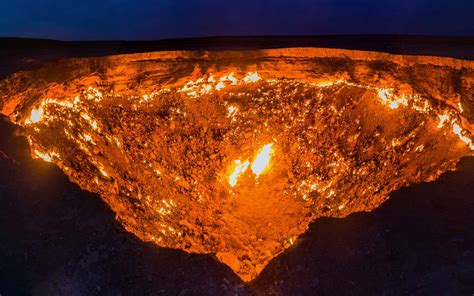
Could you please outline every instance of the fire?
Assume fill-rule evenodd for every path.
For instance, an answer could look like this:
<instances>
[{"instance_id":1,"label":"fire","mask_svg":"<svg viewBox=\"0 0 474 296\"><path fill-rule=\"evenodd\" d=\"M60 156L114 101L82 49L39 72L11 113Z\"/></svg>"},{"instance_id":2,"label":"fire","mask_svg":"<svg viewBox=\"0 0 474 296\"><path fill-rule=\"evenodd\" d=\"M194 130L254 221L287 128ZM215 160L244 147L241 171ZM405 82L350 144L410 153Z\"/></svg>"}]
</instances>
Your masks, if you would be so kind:
<instances>
[{"instance_id":1,"label":"fire","mask_svg":"<svg viewBox=\"0 0 474 296\"><path fill-rule=\"evenodd\" d=\"M102 101L103 97L103 96L102 92L97 89L93 87L89 87L87 91L83 92L85 93L85 97L89 100L95 100L93 101L98 102Z\"/></svg>"},{"instance_id":2,"label":"fire","mask_svg":"<svg viewBox=\"0 0 474 296\"><path fill-rule=\"evenodd\" d=\"M229 177L229 184L232 188L233 187L237 184L237 179L247 170L249 165L249 161L247 159L246 161L242 163L241 160L236 160L234 161L235 167L233 171Z\"/></svg>"},{"instance_id":3,"label":"fire","mask_svg":"<svg viewBox=\"0 0 474 296\"><path fill-rule=\"evenodd\" d=\"M239 79L234 76L234 72L221 76L217 80L213 75L209 75L207 78L203 77L196 80L191 80L187 82L184 86L179 89L180 92L185 92L188 96L196 98L199 96L210 94L214 91L220 91L225 88L229 85L239 85L245 83L253 83L262 80L261 76L256 72L249 72L241 79ZM92 90L98 99L99 97L99 102L102 98L102 93L92 88ZM143 100L147 102L147 99Z\"/></svg>"},{"instance_id":4,"label":"fire","mask_svg":"<svg viewBox=\"0 0 474 296\"><path fill-rule=\"evenodd\" d=\"M339 84L343 83L347 83L347 82L341 79L337 80L321 80L314 83L311 83L311 85L318 87L328 87Z\"/></svg>"},{"instance_id":5,"label":"fire","mask_svg":"<svg viewBox=\"0 0 474 296\"><path fill-rule=\"evenodd\" d=\"M34 150L34 158L39 158L43 160L44 161L48 162L52 162L52 158L54 157L59 158L59 156L58 154L54 152L48 153L44 153L38 150Z\"/></svg>"},{"instance_id":6,"label":"fire","mask_svg":"<svg viewBox=\"0 0 474 296\"><path fill-rule=\"evenodd\" d=\"M460 140L466 144L467 144L470 149L470 150L474 150L474 144L471 139L463 134L463 131L461 127L456 123L454 123L453 126L453 133L454 133L458 136Z\"/></svg>"},{"instance_id":7,"label":"fire","mask_svg":"<svg viewBox=\"0 0 474 296\"><path fill-rule=\"evenodd\" d=\"M214 77L212 76L214 75L210 75L207 80L208 83L214 83L215 81Z\"/></svg>"},{"instance_id":8,"label":"fire","mask_svg":"<svg viewBox=\"0 0 474 296\"><path fill-rule=\"evenodd\" d=\"M93 143L91 144L95 144L95 142L93 140L91 135L87 134L83 134L83 138L87 141Z\"/></svg>"},{"instance_id":9,"label":"fire","mask_svg":"<svg viewBox=\"0 0 474 296\"><path fill-rule=\"evenodd\" d=\"M215 87L215 89L219 91L220 90L224 88L225 86L225 84L223 82L219 82Z\"/></svg>"},{"instance_id":10,"label":"fire","mask_svg":"<svg viewBox=\"0 0 474 296\"><path fill-rule=\"evenodd\" d=\"M228 105L227 112L227 116L230 117L234 117L234 116L238 111L239 110L238 106L230 105L229 107Z\"/></svg>"},{"instance_id":11,"label":"fire","mask_svg":"<svg viewBox=\"0 0 474 296\"><path fill-rule=\"evenodd\" d=\"M453 132L458 135L460 135L462 131L461 127L457 124L455 122L453 125Z\"/></svg>"},{"instance_id":12,"label":"fire","mask_svg":"<svg viewBox=\"0 0 474 296\"><path fill-rule=\"evenodd\" d=\"M51 156L49 154L40 152L41 151L35 150L34 149L35 156L38 158L40 158L47 162L51 162Z\"/></svg>"},{"instance_id":13,"label":"fire","mask_svg":"<svg viewBox=\"0 0 474 296\"><path fill-rule=\"evenodd\" d=\"M439 121L437 128L441 129L447 122L452 128L452 132L458 136L458 138L468 146L470 150L474 150L474 142L467 136L464 134L466 133L456 121L446 114L441 114L443 115L438 115ZM392 109L397 109L401 105L408 106L408 101L405 95L397 96L392 93L389 89L382 88L378 90L378 94L380 99L384 105L388 106ZM424 105L425 106L413 105L414 109L421 112L429 112L431 109L430 105L425 100ZM415 103L419 103L419 99L416 97ZM459 107L462 113L462 107L459 103Z\"/></svg>"},{"instance_id":14,"label":"fire","mask_svg":"<svg viewBox=\"0 0 474 296\"><path fill-rule=\"evenodd\" d=\"M109 175L102 166L99 166L98 168L101 174L105 177L109 177Z\"/></svg>"},{"instance_id":15,"label":"fire","mask_svg":"<svg viewBox=\"0 0 474 296\"><path fill-rule=\"evenodd\" d=\"M262 79L261 78L257 72L248 72L246 76L243 78L244 82L249 83L253 83L258 81Z\"/></svg>"},{"instance_id":16,"label":"fire","mask_svg":"<svg viewBox=\"0 0 474 296\"><path fill-rule=\"evenodd\" d=\"M232 165L232 172L229 176L228 182L231 187L234 187L237 183L238 178L246 172L250 165L252 172L256 175L256 179L262 174L268 170L270 163L271 157L273 153L273 143L269 143L262 146L258 151L251 164L248 159L243 162L239 159L234 161Z\"/></svg>"},{"instance_id":17,"label":"fire","mask_svg":"<svg viewBox=\"0 0 474 296\"><path fill-rule=\"evenodd\" d=\"M31 113L30 118L26 120L26 124L34 123L38 123L43 118L44 114L44 109L41 107L40 107L36 109L32 109Z\"/></svg>"},{"instance_id":18,"label":"fire","mask_svg":"<svg viewBox=\"0 0 474 296\"><path fill-rule=\"evenodd\" d=\"M378 90L378 94L383 104L388 106L392 109L396 109L401 105L408 106L408 101L404 95L398 97L396 96L387 89L382 88Z\"/></svg>"},{"instance_id":19,"label":"fire","mask_svg":"<svg viewBox=\"0 0 474 296\"><path fill-rule=\"evenodd\" d=\"M452 128L452 132L458 136L458 138L468 146L470 150L474 150L474 143L470 138L465 135L465 130L462 129L460 125L455 121L457 120L453 120L448 116L450 115L438 115L440 121L439 122L437 126L437 128L442 128L446 122L450 123Z\"/></svg>"},{"instance_id":20,"label":"fire","mask_svg":"<svg viewBox=\"0 0 474 296\"><path fill-rule=\"evenodd\" d=\"M234 72L231 72L230 74L222 76L219 80L221 82L230 81L232 85L233 85L237 84L238 80L236 77L235 79Z\"/></svg>"},{"instance_id":21,"label":"fire","mask_svg":"<svg viewBox=\"0 0 474 296\"><path fill-rule=\"evenodd\" d=\"M270 161L273 150L272 145L273 147L273 143L271 143L263 146L260 150L255 157L253 163L252 161L251 169L253 173L257 176L257 178L269 168Z\"/></svg>"},{"instance_id":22,"label":"fire","mask_svg":"<svg viewBox=\"0 0 474 296\"><path fill-rule=\"evenodd\" d=\"M440 121L439 122L437 128L442 128L445 122L448 121L450 120L448 119L450 119L448 115L438 115Z\"/></svg>"}]
</instances>

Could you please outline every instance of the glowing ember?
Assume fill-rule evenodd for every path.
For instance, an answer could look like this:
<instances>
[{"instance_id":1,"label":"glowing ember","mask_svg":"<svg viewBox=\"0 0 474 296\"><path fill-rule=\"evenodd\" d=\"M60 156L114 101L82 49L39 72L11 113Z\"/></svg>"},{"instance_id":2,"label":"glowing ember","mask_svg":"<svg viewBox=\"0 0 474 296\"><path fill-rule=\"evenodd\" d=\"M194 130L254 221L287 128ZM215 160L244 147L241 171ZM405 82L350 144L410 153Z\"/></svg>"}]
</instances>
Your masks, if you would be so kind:
<instances>
[{"instance_id":1,"label":"glowing ember","mask_svg":"<svg viewBox=\"0 0 474 296\"><path fill-rule=\"evenodd\" d=\"M105 177L109 177L109 175L105 170L103 166L99 165L98 168L101 174Z\"/></svg>"},{"instance_id":2,"label":"glowing ember","mask_svg":"<svg viewBox=\"0 0 474 296\"><path fill-rule=\"evenodd\" d=\"M271 156L273 152L272 145L273 147L273 143L271 143L263 146L259 151L255 157L252 163L251 168L252 172L258 177L267 170L269 169L269 167Z\"/></svg>"}]
</instances>

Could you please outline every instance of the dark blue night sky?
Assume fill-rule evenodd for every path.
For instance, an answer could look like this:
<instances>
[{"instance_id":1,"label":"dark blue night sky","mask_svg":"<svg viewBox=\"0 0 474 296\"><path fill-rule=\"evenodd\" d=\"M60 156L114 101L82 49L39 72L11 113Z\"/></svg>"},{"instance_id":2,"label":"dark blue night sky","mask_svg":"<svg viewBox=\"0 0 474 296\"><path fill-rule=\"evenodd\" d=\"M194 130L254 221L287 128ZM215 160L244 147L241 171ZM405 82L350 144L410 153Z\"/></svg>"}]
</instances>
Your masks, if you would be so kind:
<instances>
[{"instance_id":1,"label":"dark blue night sky","mask_svg":"<svg viewBox=\"0 0 474 296\"><path fill-rule=\"evenodd\" d=\"M77 1L59 0L0 0L0 36L33 37L72 40L119 39L136 40L224 35L307 35L330 34L411 34L434 35L474 35L474 0L285 0L144 0L140 1L126 0L81 0Z\"/></svg>"}]
</instances>

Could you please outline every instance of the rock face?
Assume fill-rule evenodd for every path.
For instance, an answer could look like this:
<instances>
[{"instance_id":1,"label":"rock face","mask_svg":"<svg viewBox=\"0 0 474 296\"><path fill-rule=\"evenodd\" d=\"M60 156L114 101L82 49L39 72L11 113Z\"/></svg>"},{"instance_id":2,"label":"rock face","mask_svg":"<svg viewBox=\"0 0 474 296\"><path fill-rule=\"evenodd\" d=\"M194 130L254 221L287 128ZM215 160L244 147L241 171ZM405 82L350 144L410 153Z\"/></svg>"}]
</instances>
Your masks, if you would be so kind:
<instances>
[{"instance_id":1,"label":"rock face","mask_svg":"<svg viewBox=\"0 0 474 296\"><path fill-rule=\"evenodd\" d=\"M342 217L357 211L369 211L377 207L396 189L415 183L433 180L446 170L453 169L460 156L473 155L474 109L473 88L474 62L432 57L401 56L379 53L339 50L299 48L240 52L163 52L94 58L63 60L34 71L17 73L0 83L0 111L22 127L31 145L32 156L56 163L71 180L87 190L98 193L117 214L117 218L126 229L146 241L151 241L158 245L198 253L213 253L246 281L254 279L271 259L292 245L312 221L321 216Z\"/></svg>"}]
</instances>

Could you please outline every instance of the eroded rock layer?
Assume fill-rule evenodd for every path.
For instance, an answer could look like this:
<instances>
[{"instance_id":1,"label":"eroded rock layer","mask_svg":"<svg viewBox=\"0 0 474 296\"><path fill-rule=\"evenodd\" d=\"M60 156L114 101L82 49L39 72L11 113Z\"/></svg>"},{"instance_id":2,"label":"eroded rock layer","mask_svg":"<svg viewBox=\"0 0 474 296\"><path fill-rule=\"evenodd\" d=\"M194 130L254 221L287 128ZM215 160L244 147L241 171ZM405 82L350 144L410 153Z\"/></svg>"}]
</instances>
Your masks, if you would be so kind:
<instances>
[{"instance_id":1,"label":"eroded rock layer","mask_svg":"<svg viewBox=\"0 0 474 296\"><path fill-rule=\"evenodd\" d=\"M125 228L142 239L163 246L199 253L213 253L246 281L254 279L271 259L292 245L314 219L323 216L342 217L357 211L369 211L380 205L393 190L415 183L433 180L446 170L452 169L460 157L473 154L473 62L445 58L405 57L379 53L320 49L286 49L249 52L168 52L67 60L34 71L15 74L0 83L2 113L23 127L31 146L32 155L57 164L72 180L86 190L98 193L110 205Z\"/></svg>"}]
</instances>

